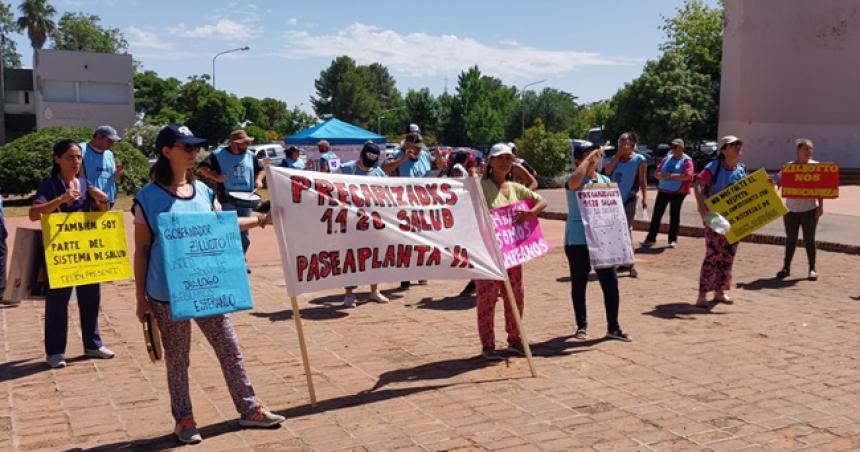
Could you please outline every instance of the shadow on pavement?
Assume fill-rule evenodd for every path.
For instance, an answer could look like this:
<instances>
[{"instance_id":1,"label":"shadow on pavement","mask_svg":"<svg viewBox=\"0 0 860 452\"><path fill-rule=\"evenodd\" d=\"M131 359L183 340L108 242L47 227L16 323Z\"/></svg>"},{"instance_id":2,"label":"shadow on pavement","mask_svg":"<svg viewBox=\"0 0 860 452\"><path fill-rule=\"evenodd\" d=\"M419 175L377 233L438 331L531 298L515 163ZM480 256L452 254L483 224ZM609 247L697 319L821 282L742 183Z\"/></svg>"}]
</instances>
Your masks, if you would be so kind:
<instances>
[{"instance_id":1,"label":"shadow on pavement","mask_svg":"<svg viewBox=\"0 0 860 452\"><path fill-rule=\"evenodd\" d=\"M856 301L860 301L860 296L854 296L850 297L851 299Z\"/></svg>"},{"instance_id":2,"label":"shadow on pavement","mask_svg":"<svg viewBox=\"0 0 860 452\"><path fill-rule=\"evenodd\" d=\"M346 308L338 308L332 307L321 306L309 308L300 309L301 319L318 321L323 320L330 320L346 317L350 314L344 312ZM250 315L261 318L267 318L272 322L289 320L293 318L293 313L292 309L284 309L286 310L271 312L251 312Z\"/></svg>"},{"instance_id":3,"label":"shadow on pavement","mask_svg":"<svg viewBox=\"0 0 860 452\"><path fill-rule=\"evenodd\" d=\"M640 246L640 247L634 249L634 253L637 254L654 255L658 255L663 253L670 248L666 247L655 247L645 248Z\"/></svg>"},{"instance_id":4,"label":"shadow on pavement","mask_svg":"<svg viewBox=\"0 0 860 452\"><path fill-rule=\"evenodd\" d=\"M435 300L430 297L425 297L418 301L414 306L419 309L425 309L447 311L467 310L475 308L476 304L476 300L474 296L451 296ZM408 303L404 306L410 306Z\"/></svg>"},{"instance_id":5,"label":"shadow on pavement","mask_svg":"<svg viewBox=\"0 0 860 452\"><path fill-rule=\"evenodd\" d=\"M737 283L736 287L740 289L747 290L779 289L782 288L791 287L795 285L799 282L806 279L790 279L768 278L762 278L746 283Z\"/></svg>"},{"instance_id":6,"label":"shadow on pavement","mask_svg":"<svg viewBox=\"0 0 860 452\"><path fill-rule=\"evenodd\" d=\"M556 278L556 281L560 283L571 283L573 279L569 276L563 276L561 277ZM588 277L588 281L590 282L594 282L599 280L596 273L592 271L592 272L589 273Z\"/></svg>"},{"instance_id":7,"label":"shadow on pavement","mask_svg":"<svg viewBox=\"0 0 860 452\"><path fill-rule=\"evenodd\" d=\"M340 307L343 301L343 294L339 294L335 295L331 295L312 299L308 301L309 304L330 306L333 307ZM404 297L396 294L400 291L396 289L388 289L379 291L393 301ZM356 298L358 305L363 304L367 302L367 298L369 295L369 291L359 292L354 291L353 294Z\"/></svg>"},{"instance_id":8,"label":"shadow on pavement","mask_svg":"<svg viewBox=\"0 0 860 452\"><path fill-rule=\"evenodd\" d=\"M410 395L416 393L440 389L455 385L439 385L366 392L319 401L316 407L307 404L273 412L284 416L289 419L318 412L324 412L372 403ZM136 451L159 451L177 448L182 446L175 438L174 434L170 433L156 437L108 444L86 449L70 449L74 451L91 451L95 452L119 450ZM206 440L225 434L243 430L235 419L198 428L204 440L201 445L205 451Z\"/></svg>"},{"instance_id":9,"label":"shadow on pavement","mask_svg":"<svg viewBox=\"0 0 860 452\"><path fill-rule=\"evenodd\" d=\"M43 360L34 361L31 359L23 359L21 360L11 361L0 364L0 383L30 376L40 372L50 370L50 367Z\"/></svg>"},{"instance_id":10,"label":"shadow on pavement","mask_svg":"<svg viewBox=\"0 0 860 452\"><path fill-rule=\"evenodd\" d=\"M709 308L698 307L695 304L679 302L659 305L655 306L653 310L643 313L643 315L648 315L663 319L679 319L690 320L699 315L724 315L724 312L712 312L717 303L710 303Z\"/></svg>"},{"instance_id":11,"label":"shadow on pavement","mask_svg":"<svg viewBox=\"0 0 860 452\"><path fill-rule=\"evenodd\" d=\"M373 392L382 387L392 383L415 381L447 379L472 371L500 364L505 361L488 361L479 355L474 357L445 360L422 364L414 367L394 370L386 372L380 375L374 386L364 392Z\"/></svg>"},{"instance_id":12,"label":"shadow on pavement","mask_svg":"<svg viewBox=\"0 0 860 452\"><path fill-rule=\"evenodd\" d=\"M546 341L530 344L533 357L547 357L568 356L577 353L587 352L589 350L570 350L572 349L589 347L608 340L604 337L579 341L571 341L573 335L567 335L554 338Z\"/></svg>"}]
</instances>

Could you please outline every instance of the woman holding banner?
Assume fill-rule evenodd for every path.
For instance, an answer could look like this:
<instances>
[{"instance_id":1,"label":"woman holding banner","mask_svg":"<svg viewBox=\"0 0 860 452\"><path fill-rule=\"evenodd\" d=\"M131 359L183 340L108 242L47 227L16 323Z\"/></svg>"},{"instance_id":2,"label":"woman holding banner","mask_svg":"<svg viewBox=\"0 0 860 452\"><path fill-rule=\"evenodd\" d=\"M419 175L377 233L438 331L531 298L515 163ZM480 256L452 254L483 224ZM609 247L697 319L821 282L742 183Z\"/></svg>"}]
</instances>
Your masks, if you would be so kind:
<instances>
[{"instance_id":1,"label":"woman holding banner","mask_svg":"<svg viewBox=\"0 0 860 452\"><path fill-rule=\"evenodd\" d=\"M591 264L584 227L577 199L577 191L592 183L610 183L611 181L607 176L597 173L597 166L602 156L600 147L589 142L575 141L573 152L573 163L575 169L564 184L569 212L565 228L565 253L567 257L571 279L571 294L577 326L574 339L585 340L587 336L586 291ZM621 329L618 319L620 300L616 267L595 269L603 292L607 323L607 338L630 342L630 337Z\"/></svg>"},{"instance_id":2,"label":"woman holding banner","mask_svg":"<svg viewBox=\"0 0 860 452\"><path fill-rule=\"evenodd\" d=\"M523 200L533 199L535 203L531 210L521 210L514 222L520 223L532 216L537 216L546 206L546 201L538 194L518 183L508 180L508 176L514 163L514 155L510 147L503 143L498 143L491 147L486 174L480 183L489 209L502 207ZM478 328L482 347L482 356L489 360L502 360L495 348L494 323L494 309L499 296L504 298L505 322L508 344L507 351L523 357L524 352L518 329L510 307L503 281L475 280ZM524 292L522 276L522 267L518 265L507 270L517 307L522 317L524 307Z\"/></svg>"},{"instance_id":3,"label":"woman holding banner","mask_svg":"<svg viewBox=\"0 0 860 452\"><path fill-rule=\"evenodd\" d=\"M35 200L29 210L29 219L38 222L42 216L57 212L67 213L78 212L107 211L109 206L107 195L90 184L85 177L80 176L82 165L82 152L78 144L71 140L62 140L55 144L53 150L53 165L50 178L43 180L38 186ZM61 368L67 366L64 356L67 340L68 318L68 304L74 287L78 302L83 343L86 356L102 359L114 358L114 353L102 344L98 326L98 317L100 301L100 287L98 283L54 289L48 288L46 293L45 314L45 342L46 360L51 368Z\"/></svg>"},{"instance_id":4,"label":"woman holding banner","mask_svg":"<svg viewBox=\"0 0 860 452\"><path fill-rule=\"evenodd\" d=\"M207 140L194 136L187 127L173 124L163 128L157 136L156 147L160 153L150 172L151 182L140 190L134 200L135 249L134 268L138 318L143 322L148 315L154 317L161 333L173 416L176 422L175 433L180 441L187 444L203 441L193 418L188 379L191 325L189 320L172 321L166 271L163 262L163 247L156 232L158 215L165 212L187 212L221 210L212 190L204 184L194 179L193 170L200 147L207 144ZM247 374L236 334L229 316L222 315L194 319L218 357L227 385L237 411L242 415L238 423L244 427L273 427L286 419L268 411L256 397ZM262 215L238 218L240 230L245 231L255 226L264 227L268 218Z\"/></svg>"},{"instance_id":5,"label":"woman holding banner","mask_svg":"<svg viewBox=\"0 0 860 452\"><path fill-rule=\"evenodd\" d=\"M777 274L777 278L783 279L790 276L790 269L797 244L799 229L802 228L809 269L808 280L817 280L818 276L815 269L816 255L815 233L817 228L818 220L823 214L823 199L817 198L786 198L784 202L789 212L783 217L786 233L786 242L783 268ZM797 139L796 144L796 160L788 163L801 164L813 164L818 162L811 159L814 151L813 141L807 139ZM780 170L775 181L777 185L781 185L782 172Z\"/></svg>"},{"instance_id":6,"label":"woman holding banner","mask_svg":"<svg viewBox=\"0 0 860 452\"><path fill-rule=\"evenodd\" d=\"M708 164L697 176L694 189L698 210L704 222L712 213L705 203L706 198L716 194L746 177L746 167L739 161L742 154L743 143L738 137L729 135L722 138L718 141L719 156ZM711 308L707 298L707 292L715 292L714 302L730 304L733 302L726 292L730 289L733 263L738 244L730 244L725 237L706 226L704 230L706 253L701 269L698 296L696 305L705 308Z\"/></svg>"}]
</instances>

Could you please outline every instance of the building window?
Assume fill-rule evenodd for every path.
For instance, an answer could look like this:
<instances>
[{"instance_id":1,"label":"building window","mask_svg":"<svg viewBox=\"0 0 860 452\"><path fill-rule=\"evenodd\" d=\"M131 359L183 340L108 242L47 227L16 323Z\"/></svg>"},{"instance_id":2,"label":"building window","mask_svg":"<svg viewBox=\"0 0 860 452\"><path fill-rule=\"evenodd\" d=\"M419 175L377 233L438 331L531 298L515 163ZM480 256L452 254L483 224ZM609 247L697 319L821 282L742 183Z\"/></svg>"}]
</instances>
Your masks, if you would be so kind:
<instances>
[{"instance_id":1,"label":"building window","mask_svg":"<svg viewBox=\"0 0 860 452\"><path fill-rule=\"evenodd\" d=\"M124 83L94 82L79 82L79 87L80 103L93 103L106 104L125 105L129 104L129 89L128 84Z\"/></svg>"},{"instance_id":2,"label":"building window","mask_svg":"<svg viewBox=\"0 0 860 452\"><path fill-rule=\"evenodd\" d=\"M25 91L24 94L24 103L25 105L29 105L30 103L30 95L29 91Z\"/></svg>"},{"instance_id":3,"label":"building window","mask_svg":"<svg viewBox=\"0 0 860 452\"><path fill-rule=\"evenodd\" d=\"M76 102L76 82L70 81L47 80L43 78L41 85L41 91L44 100L48 102L68 102L72 103Z\"/></svg>"}]
</instances>

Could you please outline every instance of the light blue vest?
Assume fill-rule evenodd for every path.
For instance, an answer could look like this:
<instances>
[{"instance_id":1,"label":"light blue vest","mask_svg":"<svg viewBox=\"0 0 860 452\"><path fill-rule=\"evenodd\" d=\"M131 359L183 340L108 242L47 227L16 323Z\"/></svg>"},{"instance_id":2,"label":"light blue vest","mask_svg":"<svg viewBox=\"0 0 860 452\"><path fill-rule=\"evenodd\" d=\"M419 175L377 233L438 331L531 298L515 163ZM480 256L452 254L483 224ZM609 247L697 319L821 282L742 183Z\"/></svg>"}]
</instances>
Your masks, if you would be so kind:
<instances>
[{"instance_id":1,"label":"light blue vest","mask_svg":"<svg viewBox=\"0 0 860 452\"><path fill-rule=\"evenodd\" d=\"M683 173L686 161L692 159L684 153L679 160L670 154L664 160L660 170L662 173L673 174L679 174ZM660 180L658 183L658 189L665 192L670 192L674 193L680 190L684 183L683 181L669 180Z\"/></svg>"},{"instance_id":2,"label":"light blue vest","mask_svg":"<svg viewBox=\"0 0 860 452\"><path fill-rule=\"evenodd\" d=\"M137 194L134 200L134 208L141 208L152 235L152 244L149 257L146 278L146 291L149 297L155 300L163 302L169 302L169 295L165 273L171 269L165 267L163 251L163 245L159 239L156 231L158 222L158 215L165 212L203 212L213 210L214 196L212 190L200 181L194 181L194 194L191 198L185 199L177 197L158 184L152 182L143 187Z\"/></svg>"},{"instance_id":3,"label":"light blue vest","mask_svg":"<svg viewBox=\"0 0 860 452\"><path fill-rule=\"evenodd\" d=\"M106 193L111 204L115 202L117 193L116 182L113 177L116 171L116 165L114 155L110 149L100 153L90 148L87 142L78 143L82 153L83 166L87 180L95 187Z\"/></svg>"},{"instance_id":4,"label":"light blue vest","mask_svg":"<svg viewBox=\"0 0 860 452\"><path fill-rule=\"evenodd\" d=\"M247 151L241 154L233 154L228 148L222 148L213 152L217 159L222 175L227 176L227 180L223 184L226 191L251 192L254 190L254 174L253 155Z\"/></svg>"}]
</instances>

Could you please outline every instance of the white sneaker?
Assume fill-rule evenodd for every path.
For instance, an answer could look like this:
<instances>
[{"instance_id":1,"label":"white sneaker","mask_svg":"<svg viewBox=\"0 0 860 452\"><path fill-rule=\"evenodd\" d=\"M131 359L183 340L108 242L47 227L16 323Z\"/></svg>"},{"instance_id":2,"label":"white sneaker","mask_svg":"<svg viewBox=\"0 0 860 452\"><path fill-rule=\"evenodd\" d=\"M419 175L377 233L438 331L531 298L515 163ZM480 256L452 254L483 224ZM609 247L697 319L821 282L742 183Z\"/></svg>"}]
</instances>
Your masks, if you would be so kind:
<instances>
[{"instance_id":1,"label":"white sneaker","mask_svg":"<svg viewBox=\"0 0 860 452\"><path fill-rule=\"evenodd\" d=\"M355 297L350 295L351 296L345 296L343 300L343 307L350 308L354 308L356 305L356 301Z\"/></svg>"},{"instance_id":2,"label":"white sneaker","mask_svg":"<svg viewBox=\"0 0 860 452\"><path fill-rule=\"evenodd\" d=\"M677 247L677 242L672 241L674 242L669 242L668 247L673 249Z\"/></svg>"},{"instance_id":3,"label":"white sneaker","mask_svg":"<svg viewBox=\"0 0 860 452\"><path fill-rule=\"evenodd\" d=\"M381 304L385 304L389 303L390 300L384 295L380 292L376 291L378 292L372 292L369 297L368 299L377 303Z\"/></svg>"},{"instance_id":4,"label":"white sneaker","mask_svg":"<svg viewBox=\"0 0 860 452\"><path fill-rule=\"evenodd\" d=\"M85 355L92 358L103 359L112 359L116 354L106 347L102 346L98 349L85 349Z\"/></svg>"},{"instance_id":5,"label":"white sneaker","mask_svg":"<svg viewBox=\"0 0 860 452\"><path fill-rule=\"evenodd\" d=\"M55 354L46 356L46 361L48 365L52 368L62 368L66 367L66 362L63 354Z\"/></svg>"}]
</instances>

